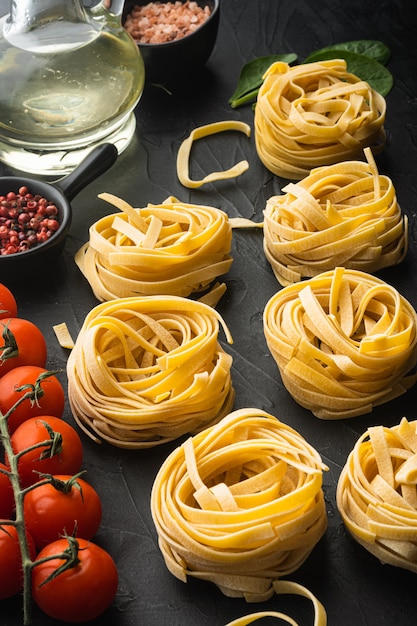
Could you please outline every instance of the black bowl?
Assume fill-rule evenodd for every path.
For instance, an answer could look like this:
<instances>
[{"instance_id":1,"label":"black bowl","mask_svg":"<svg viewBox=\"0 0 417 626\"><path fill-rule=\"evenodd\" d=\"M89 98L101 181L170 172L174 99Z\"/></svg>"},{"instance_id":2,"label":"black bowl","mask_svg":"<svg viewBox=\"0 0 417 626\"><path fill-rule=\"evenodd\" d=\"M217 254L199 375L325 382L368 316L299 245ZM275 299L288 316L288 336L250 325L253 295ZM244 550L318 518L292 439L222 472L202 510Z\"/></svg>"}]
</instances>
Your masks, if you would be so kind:
<instances>
[{"instance_id":1,"label":"black bowl","mask_svg":"<svg viewBox=\"0 0 417 626\"><path fill-rule=\"evenodd\" d=\"M204 66L212 52L217 38L220 13L220 0L196 0L198 5L202 7L208 6L210 10L210 15L201 26L192 33L182 38L167 43L155 44L138 43L145 65L145 81L150 82L156 82L169 83L175 81L187 79L193 79L193 72ZM123 18L123 23L134 6L144 6L151 0L127 0L124 5Z\"/></svg>"},{"instance_id":2,"label":"black bowl","mask_svg":"<svg viewBox=\"0 0 417 626\"><path fill-rule=\"evenodd\" d=\"M0 195L5 195L11 191L18 193L19 187L26 186L29 192L34 195L38 194L55 204L58 210L59 229L47 240L28 250L8 255L0 255L0 282L9 285L31 279L37 274L54 270L54 263L63 249L72 221L72 213L70 201L88 184L109 168L115 161L118 155L116 147L112 144L103 144L95 148L77 168L70 174L56 183L52 184L35 179L18 176L0 176Z\"/></svg>"}]
</instances>

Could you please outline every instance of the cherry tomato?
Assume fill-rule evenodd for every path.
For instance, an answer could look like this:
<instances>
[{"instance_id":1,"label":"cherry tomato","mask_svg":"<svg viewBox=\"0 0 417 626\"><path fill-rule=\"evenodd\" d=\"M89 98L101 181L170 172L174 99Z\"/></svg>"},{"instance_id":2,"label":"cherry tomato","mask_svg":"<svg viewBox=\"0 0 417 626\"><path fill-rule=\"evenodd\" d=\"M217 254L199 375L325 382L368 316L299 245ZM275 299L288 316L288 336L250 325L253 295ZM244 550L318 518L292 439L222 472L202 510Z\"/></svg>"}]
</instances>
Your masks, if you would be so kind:
<instances>
[{"instance_id":1,"label":"cherry tomato","mask_svg":"<svg viewBox=\"0 0 417 626\"><path fill-rule=\"evenodd\" d=\"M35 401L28 398L12 411L8 419L8 428L10 433L13 433L19 425L29 418L41 415L52 415L57 417L61 417L65 406L65 396L63 387L57 378L52 374L41 380L39 387L41 393ZM33 365L27 365L14 368L0 378L0 411L4 416L10 408L11 409L19 398L26 393L27 390L16 391L17 389L25 385L34 385L40 375L47 375L47 369Z\"/></svg>"},{"instance_id":2,"label":"cherry tomato","mask_svg":"<svg viewBox=\"0 0 417 626\"><path fill-rule=\"evenodd\" d=\"M0 283L0 319L7 317L17 317L18 309L17 304L15 298L13 294L5 285Z\"/></svg>"},{"instance_id":3,"label":"cherry tomato","mask_svg":"<svg viewBox=\"0 0 417 626\"><path fill-rule=\"evenodd\" d=\"M63 536L65 532L69 535L73 535L76 527L76 535L85 539L91 539L99 529L102 515L102 508L99 495L89 483L81 478L68 475L55 475L51 483L43 484L26 493L24 500L24 515L26 527L32 536L38 549L42 548Z\"/></svg>"},{"instance_id":4,"label":"cherry tomato","mask_svg":"<svg viewBox=\"0 0 417 626\"><path fill-rule=\"evenodd\" d=\"M60 573L54 578L43 584L47 578L66 562L62 557L43 562L35 566L32 572L32 595L35 602L46 614L53 618L67 622L78 623L85 622L97 618L110 606L117 592L118 580L118 573L115 563L110 554L96 544L83 539L79 538L78 564ZM51 543L38 553L38 559L60 554L69 547L68 540L64 538Z\"/></svg>"},{"instance_id":5,"label":"cherry tomato","mask_svg":"<svg viewBox=\"0 0 417 626\"><path fill-rule=\"evenodd\" d=\"M6 465L0 462L0 519L11 519L15 506L13 490L8 475L4 473L8 469Z\"/></svg>"},{"instance_id":6,"label":"cherry tomato","mask_svg":"<svg viewBox=\"0 0 417 626\"><path fill-rule=\"evenodd\" d=\"M17 531L13 525L2 523L0 521L0 599L12 597L21 591L23 587L23 576L21 554ZM28 532L26 535L28 543L30 559L34 560L36 552L34 543Z\"/></svg>"},{"instance_id":7,"label":"cherry tomato","mask_svg":"<svg viewBox=\"0 0 417 626\"><path fill-rule=\"evenodd\" d=\"M0 340L0 376L2 376L13 368L25 365L33 365L41 367L45 367L47 356L47 347L45 337L39 328L30 321L22 318L15 317L13 318L5 318L0 321L0 331L3 341Z\"/></svg>"},{"instance_id":8,"label":"cherry tomato","mask_svg":"<svg viewBox=\"0 0 417 626\"><path fill-rule=\"evenodd\" d=\"M78 473L81 467L83 458L83 451L81 439L76 430L63 419L52 416L38 416L27 420L21 424L11 436L11 444L15 454L20 454L32 446L46 442L44 445L28 451L21 455L18 461L18 471L22 486L26 487L39 481L39 473L52 474L68 474L72 475ZM60 441L54 442L57 433Z\"/></svg>"}]
</instances>

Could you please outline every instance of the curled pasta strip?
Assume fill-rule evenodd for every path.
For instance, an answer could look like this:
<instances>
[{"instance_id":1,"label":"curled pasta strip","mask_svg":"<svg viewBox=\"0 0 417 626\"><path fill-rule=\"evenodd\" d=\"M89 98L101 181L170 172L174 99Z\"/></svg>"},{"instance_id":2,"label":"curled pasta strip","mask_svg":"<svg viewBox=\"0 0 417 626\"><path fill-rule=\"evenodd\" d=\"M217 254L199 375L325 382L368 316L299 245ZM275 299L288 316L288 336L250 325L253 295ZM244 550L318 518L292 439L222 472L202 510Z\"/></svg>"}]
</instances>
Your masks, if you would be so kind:
<instances>
[{"instance_id":1,"label":"curled pasta strip","mask_svg":"<svg viewBox=\"0 0 417 626\"><path fill-rule=\"evenodd\" d=\"M400 263L406 255L408 244L408 222L406 216L402 216L392 181L387 177L379 174L370 149L365 148L367 162L349 161L315 169L300 182L287 184L283 189L284 195L269 198L264 213L264 251L278 281L284 286L332 269L338 266L370 272L374 272L386 267Z\"/></svg>"},{"instance_id":2,"label":"curled pasta strip","mask_svg":"<svg viewBox=\"0 0 417 626\"><path fill-rule=\"evenodd\" d=\"M158 533L159 545L169 571L185 583L188 576L212 582L228 597L244 597L248 601L262 601L271 597L280 578L293 572L305 561L326 530L327 519L322 487L322 473L326 468L317 452L293 429L262 410L250 408L235 410L217 423L189 439L170 454L158 472L151 492L151 512Z\"/></svg>"},{"instance_id":3,"label":"curled pasta strip","mask_svg":"<svg viewBox=\"0 0 417 626\"><path fill-rule=\"evenodd\" d=\"M310 599L313 605L314 611L314 626L327 626L327 617L326 612L323 606L311 592L300 584L290 581L283 581L279 580L273 582L273 587L276 594L292 594ZM225 626L247 626L255 622L260 619L267 617L274 617L293 626L299 625L289 616L280 612L272 611L261 611L259 612L243 616L229 623Z\"/></svg>"},{"instance_id":4,"label":"curled pasta strip","mask_svg":"<svg viewBox=\"0 0 417 626\"><path fill-rule=\"evenodd\" d=\"M135 298L116 299L99 305L90 311L86 318L67 362L69 404L75 419L81 428L95 441L105 440L120 448L147 448L170 441L186 433L195 432L218 420L230 411L234 401L234 392L231 379L232 357L224 352L218 341L219 323L224 328L228 342L232 344L232 338L220 315L211 307L203 303L175 296L144 296Z\"/></svg>"},{"instance_id":5,"label":"curled pasta strip","mask_svg":"<svg viewBox=\"0 0 417 626\"><path fill-rule=\"evenodd\" d=\"M347 71L345 61L336 59L326 61L290 66L282 62L273 63L264 76L264 81L259 91L255 112L255 139L258 156L266 167L275 174L286 178L299 180L308 175L312 168L362 157L364 147L371 146L375 153L382 150L385 143L384 127L386 106L385 99L366 83Z\"/></svg>"},{"instance_id":6,"label":"curled pasta strip","mask_svg":"<svg viewBox=\"0 0 417 626\"><path fill-rule=\"evenodd\" d=\"M145 208L135 209L121 199L106 193L99 197L117 206L123 213L106 215L91 226L89 240L76 254L76 263L89 282L97 299L102 302L117 298L139 295L174 295L184 297L209 288L215 279L229 270L232 263L230 254L232 233L227 214L217 208L182 203L172 197L159 206L150 204Z\"/></svg>"},{"instance_id":7,"label":"curled pasta strip","mask_svg":"<svg viewBox=\"0 0 417 626\"><path fill-rule=\"evenodd\" d=\"M194 129L190 134L182 143L179 149L177 157L177 175L182 185L189 188L198 188L207 183L233 178L242 175L249 167L249 163L245 160L241 161L225 171L213 172L207 175L203 179L197 180L190 179L189 168L190 155L193 144L198 139L218 133L228 131L237 131L242 132L249 138L251 130L249 125L243 122L234 120L226 120L205 125Z\"/></svg>"},{"instance_id":8,"label":"curled pasta strip","mask_svg":"<svg viewBox=\"0 0 417 626\"><path fill-rule=\"evenodd\" d=\"M321 419L340 419L361 415L372 411L373 407L397 397L416 383L416 374L412 372L417 360L417 315L411 304L392 287L371 275L355 270L337 268L306 281L284 287L269 300L264 311L264 332L268 346L278 366L284 385L297 402Z\"/></svg>"},{"instance_id":9,"label":"curled pasta strip","mask_svg":"<svg viewBox=\"0 0 417 626\"><path fill-rule=\"evenodd\" d=\"M336 495L338 509L347 528L355 540L382 562L409 570L417 573L417 422L403 418L399 424L390 428L382 426L371 427L359 438L348 458L339 478Z\"/></svg>"}]
</instances>

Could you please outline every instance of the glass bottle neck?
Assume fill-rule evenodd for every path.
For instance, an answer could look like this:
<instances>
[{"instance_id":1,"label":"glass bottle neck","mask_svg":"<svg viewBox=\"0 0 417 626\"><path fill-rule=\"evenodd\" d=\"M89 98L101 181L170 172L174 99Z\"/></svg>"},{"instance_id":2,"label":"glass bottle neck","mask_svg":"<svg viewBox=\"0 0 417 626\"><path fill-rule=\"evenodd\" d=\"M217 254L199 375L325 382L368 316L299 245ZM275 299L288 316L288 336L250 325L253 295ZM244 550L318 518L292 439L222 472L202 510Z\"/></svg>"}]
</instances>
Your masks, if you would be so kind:
<instances>
[{"instance_id":1,"label":"glass bottle neck","mask_svg":"<svg viewBox=\"0 0 417 626\"><path fill-rule=\"evenodd\" d=\"M37 53L64 52L85 45L94 40L100 29L100 25L89 17L84 7L79 0L12 0L10 13L6 18L3 25L3 35L11 46L30 52Z\"/></svg>"},{"instance_id":2,"label":"glass bottle neck","mask_svg":"<svg viewBox=\"0 0 417 626\"><path fill-rule=\"evenodd\" d=\"M9 17L10 23L21 31L35 28L50 22L59 20L72 22L85 21L85 13L84 8L79 0L12 0Z\"/></svg>"}]
</instances>

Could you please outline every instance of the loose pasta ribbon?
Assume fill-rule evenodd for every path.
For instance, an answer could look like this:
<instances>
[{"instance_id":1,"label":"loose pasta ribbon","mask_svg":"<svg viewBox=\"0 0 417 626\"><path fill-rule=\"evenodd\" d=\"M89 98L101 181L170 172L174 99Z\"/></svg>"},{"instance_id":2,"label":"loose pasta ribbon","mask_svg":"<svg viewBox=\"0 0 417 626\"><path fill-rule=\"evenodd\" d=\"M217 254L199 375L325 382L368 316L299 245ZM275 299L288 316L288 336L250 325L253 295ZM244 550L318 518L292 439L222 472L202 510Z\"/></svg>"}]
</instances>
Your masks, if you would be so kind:
<instances>
[{"instance_id":1,"label":"loose pasta ribbon","mask_svg":"<svg viewBox=\"0 0 417 626\"><path fill-rule=\"evenodd\" d=\"M305 177L314 168L361 157L365 147L370 146L374 153L381 151L385 143L384 127L386 107L385 99L366 83L347 71L346 63L343 58L291 66L282 62L275 62L266 72L258 95L254 118L256 147L259 158L272 173L285 178L299 180Z\"/></svg>"},{"instance_id":2,"label":"loose pasta ribbon","mask_svg":"<svg viewBox=\"0 0 417 626\"><path fill-rule=\"evenodd\" d=\"M76 263L89 282L96 297L101 302L113 299L138 295L172 295L184 297L209 289L216 278L228 272L232 263L231 250L232 229L226 213L213 207L183 203L172 197L159 205L149 204L146 208L136 209L123 200L105 192L99 197L117 206L122 213L104 216L91 226L89 240L76 254ZM221 289L217 289L218 297L213 299L213 306L226 289L224 284Z\"/></svg>"},{"instance_id":3,"label":"loose pasta ribbon","mask_svg":"<svg viewBox=\"0 0 417 626\"><path fill-rule=\"evenodd\" d=\"M86 318L67 361L68 389L69 404L76 422L95 441L105 440L120 448L146 448L165 443L188 433L196 432L220 419L230 411L234 400L231 372L232 358L221 347L218 338L220 323L223 328L228 342L232 344L232 338L220 315L211 307L201 302L174 296L142 296L144 297L116 299L99 305L90 311Z\"/></svg>"},{"instance_id":4,"label":"loose pasta ribbon","mask_svg":"<svg viewBox=\"0 0 417 626\"><path fill-rule=\"evenodd\" d=\"M327 615L323 606L315 596L308 589L301 585L292 581L286 581L278 580L273 583L274 590L277 595L287 594L291 594L309 599L312 602L314 610L314 626L327 626ZM273 611L261 611L240 617L225 626L246 626L266 617L273 617L292 626L298 626L297 622L289 616L281 612Z\"/></svg>"},{"instance_id":5,"label":"loose pasta ribbon","mask_svg":"<svg viewBox=\"0 0 417 626\"><path fill-rule=\"evenodd\" d=\"M180 146L177 157L177 176L182 185L188 188L198 188L210 182L215 182L240 176L249 168L249 164L247 160L241 161L230 168L222 171L212 172L199 180L195 180L191 179L189 171L191 150L195 141L202 138L222 132L231 131L237 131L242 132L249 138L251 130L249 125L243 122L234 120L226 120L212 123L195 128Z\"/></svg>"},{"instance_id":6,"label":"loose pasta ribbon","mask_svg":"<svg viewBox=\"0 0 417 626\"><path fill-rule=\"evenodd\" d=\"M337 506L346 527L356 541L382 562L417 573L417 421L408 421L404 416L399 424L390 428L382 426L372 426L358 440L348 458L339 478L337 489Z\"/></svg>"},{"instance_id":7,"label":"loose pasta ribbon","mask_svg":"<svg viewBox=\"0 0 417 626\"><path fill-rule=\"evenodd\" d=\"M283 195L273 197L268 200L264 214L264 251L278 281L284 286L335 268L339 266L373 273L383 268L400 263L405 257L408 246L408 219L401 214L392 180L379 174L370 149L365 148L366 161L348 161L315 169L299 183L290 183L283 188Z\"/></svg>"},{"instance_id":8,"label":"loose pasta ribbon","mask_svg":"<svg viewBox=\"0 0 417 626\"><path fill-rule=\"evenodd\" d=\"M413 307L396 289L373 276L357 270L349 270L340 267L303 282L287 286L271 297L264 310L264 332L268 346L278 366L284 385L297 402L321 419L343 419L368 413L377 405L387 402L408 390L416 381L415 367L417 359L417 314Z\"/></svg>"},{"instance_id":9,"label":"loose pasta ribbon","mask_svg":"<svg viewBox=\"0 0 417 626\"><path fill-rule=\"evenodd\" d=\"M293 429L262 410L250 408L234 411L212 426L191 437L169 455L158 472L151 492L151 512L158 534L160 547L168 569L173 575L185 582L189 576L212 582L228 597L244 597L248 601L264 601L273 595L276 581L296 570L307 558L326 530L327 518L322 488L322 473L326 468L316 450Z\"/></svg>"}]
</instances>

